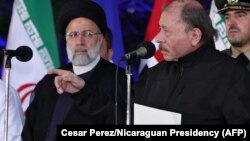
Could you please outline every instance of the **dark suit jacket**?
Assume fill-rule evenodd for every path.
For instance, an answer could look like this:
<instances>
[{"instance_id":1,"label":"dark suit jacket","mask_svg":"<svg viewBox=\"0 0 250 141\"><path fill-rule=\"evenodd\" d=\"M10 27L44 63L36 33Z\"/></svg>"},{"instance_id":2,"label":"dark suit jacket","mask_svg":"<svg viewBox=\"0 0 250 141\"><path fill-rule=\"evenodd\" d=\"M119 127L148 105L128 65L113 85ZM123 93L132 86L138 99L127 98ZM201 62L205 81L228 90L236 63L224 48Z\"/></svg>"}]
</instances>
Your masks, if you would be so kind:
<instances>
[{"instance_id":1,"label":"dark suit jacket","mask_svg":"<svg viewBox=\"0 0 250 141\"><path fill-rule=\"evenodd\" d=\"M113 64L103 59L102 58L94 69L91 75L87 81L85 87L81 90L73 95L72 96L74 101L73 105L70 109L63 122L63 124L115 124L115 78L116 66ZM38 84L35 89L35 97L33 101L28 108L26 115L27 116L22 134L23 140L26 141L44 141L50 124L56 103L59 95L56 90L54 83L54 79L55 75L46 75ZM120 69L119 73L118 88L118 124L125 124L126 104L126 79L125 74L123 69ZM68 64L60 69L68 70L72 71L72 64Z\"/></svg>"},{"instance_id":2,"label":"dark suit jacket","mask_svg":"<svg viewBox=\"0 0 250 141\"><path fill-rule=\"evenodd\" d=\"M194 52L182 58L180 58L178 62L170 62L164 61L146 71L135 87L135 102L141 104L165 110L181 113L182 115L182 124L250 124L250 76L246 69L239 64L236 60L226 55L215 50L214 45L209 45L204 45Z\"/></svg>"}]
</instances>

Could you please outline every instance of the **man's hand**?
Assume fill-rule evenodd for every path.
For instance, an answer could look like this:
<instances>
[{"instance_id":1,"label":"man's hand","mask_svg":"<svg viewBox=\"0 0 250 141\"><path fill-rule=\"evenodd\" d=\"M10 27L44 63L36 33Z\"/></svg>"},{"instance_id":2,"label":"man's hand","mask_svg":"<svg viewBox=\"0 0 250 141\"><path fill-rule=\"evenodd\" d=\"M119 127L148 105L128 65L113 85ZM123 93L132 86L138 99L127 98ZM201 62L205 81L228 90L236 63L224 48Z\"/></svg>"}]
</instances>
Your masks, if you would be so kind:
<instances>
[{"instance_id":1,"label":"man's hand","mask_svg":"<svg viewBox=\"0 0 250 141\"><path fill-rule=\"evenodd\" d=\"M64 92L67 92L72 94L77 92L81 90L84 86L85 85L85 81L81 78L75 74L70 71L63 70L57 69L53 69L48 71L48 74L56 74L57 76L55 78L54 83L56 87L58 93L61 94Z\"/></svg>"}]
</instances>

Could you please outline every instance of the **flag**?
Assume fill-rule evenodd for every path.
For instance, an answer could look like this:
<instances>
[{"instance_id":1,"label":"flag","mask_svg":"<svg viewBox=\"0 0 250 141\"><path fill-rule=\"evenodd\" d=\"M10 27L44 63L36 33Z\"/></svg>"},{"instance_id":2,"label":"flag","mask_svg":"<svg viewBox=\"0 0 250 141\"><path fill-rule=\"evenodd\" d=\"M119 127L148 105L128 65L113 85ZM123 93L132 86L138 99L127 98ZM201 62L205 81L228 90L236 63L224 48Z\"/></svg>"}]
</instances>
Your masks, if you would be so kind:
<instances>
[{"instance_id":1,"label":"flag","mask_svg":"<svg viewBox=\"0 0 250 141\"><path fill-rule=\"evenodd\" d=\"M216 49L221 50L219 51L224 50L230 48L231 45L230 44L228 40L226 35L225 20L224 16L221 15L217 13L218 10L215 4L214 0L213 0L211 4L210 12L209 15L212 21L213 25L213 26L218 32L218 34L216 38L214 38L215 42Z\"/></svg>"},{"instance_id":2,"label":"flag","mask_svg":"<svg viewBox=\"0 0 250 141\"><path fill-rule=\"evenodd\" d=\"M114 54L113 52L113 56L112 60L116 65L119 61L121 56L123 56L124 52L123 41L121 29L120 19L119 15L119 11L118 7L119 1L117 0L92 0L94 1L100 5L104 10L106 15L108 27L111 29L113 36L112 47ZM121 62L120 66L124 68L125 68L125 63L123 62Z\"/></svg>"},{"instance_id":3,"label":"flag","mask_svg":"<svg viewBox=\"0 0 250 141\"><path fill-rule=\"evenodd\" d=\"M54 26L53 16L51 4L51 0L15 0L13 4L12 14L8 36L7 43L7 49L11 49L14 50L20 46L27 46L31 48L33 52L33 56L31 60L27 62L19 62L16 58L12 58L12 67L10 73L10 83L18 92L20 94L22 106L25 112L30 102L30 95L33 91L38 81L46 74L48 70L59 66L59 59L57 47L56 36Z\"/></svg>"},{"instance_id":4,"label":"flag","mask_svg":"<svg viewBox=\"0 0 250 141\"><path fill-rule=\"evenodd\" d=\"M145 38L146 41L151 41L155 44L156 50L156 52L154 56L148 59L142 59L140 63L139 72L140 73L147 64L147 67L152 67L157 64L164 59L160 51L159 50L158 46L159 44L155 42L155 37L159 31L158 23L159 23L160 16L162 12L164 5L168 4L173 0L155 0L155 1L151 15L149 21L146 31Z\"/></svg>"}]
</instances>

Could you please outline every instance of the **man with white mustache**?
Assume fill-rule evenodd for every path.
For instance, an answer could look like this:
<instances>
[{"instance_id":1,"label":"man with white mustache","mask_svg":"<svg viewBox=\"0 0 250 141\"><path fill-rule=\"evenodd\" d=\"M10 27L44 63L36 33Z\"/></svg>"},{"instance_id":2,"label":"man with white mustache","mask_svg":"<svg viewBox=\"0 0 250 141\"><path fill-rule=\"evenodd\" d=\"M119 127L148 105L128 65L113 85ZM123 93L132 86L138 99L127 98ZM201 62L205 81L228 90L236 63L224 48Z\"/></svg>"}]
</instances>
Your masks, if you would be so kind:
<instances>
[{"instance_id":1,"label":"man with white mustache","mask_svg":"<svg viewBox=\"0 0 250 141\"><path fill-rule=\"evenodd\" d=\"M117 89L116 86L116 66L108 61L101 58L100 55L100 46L104 39L104 35L107 29L107 25L105 13L101 7L93 1L71 0L62 7L62 11L59 15L58 26L59 30L65 36L69 63L57 69L50 70L46 76L39 82L35 89L35 94L34 99L28 108L26 115L27 115L24 128L22 133L23 141L56 141L56 131L57 125L88 124L125 124L126 112L126 78L124 70L119 68Z\"/></svg>"}]
</instances>

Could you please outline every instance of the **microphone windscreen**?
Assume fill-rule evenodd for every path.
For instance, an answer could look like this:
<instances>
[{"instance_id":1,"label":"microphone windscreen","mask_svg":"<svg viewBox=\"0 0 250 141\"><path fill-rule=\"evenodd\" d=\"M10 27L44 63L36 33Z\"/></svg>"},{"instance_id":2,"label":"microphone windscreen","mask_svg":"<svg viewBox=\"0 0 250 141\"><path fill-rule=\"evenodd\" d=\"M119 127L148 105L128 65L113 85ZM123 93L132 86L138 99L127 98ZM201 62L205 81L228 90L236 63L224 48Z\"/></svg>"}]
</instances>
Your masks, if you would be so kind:
<instances>
[{"instance_id":1,"label":"microphone windscreen","mask_svg":"<svg viewBox=\"0 0 250 141\"><path fill-rule=\"evenodd\" d=\"M151 57L155 54L156 49L154 44L153 43L148 41L145 41L143 42L137 45L139 46L136 47L141 48L139 47L144 47L146 50L146 54L142 55L141 58L146 59L150 58Z\"/></svg>"},{"instance_id":2,"label":"microphone windscreen","mask_svg":"<svg viewBox=\"0 0 250 141\"><path fill-rule=\"evenodd\" d=\"M32 50L30 50L32 49L26 46L21 46L17 48L16 53L16 58L20 61L24 62L28 61L32 58L33 54Z\"/></svg>"}]
</instances>

